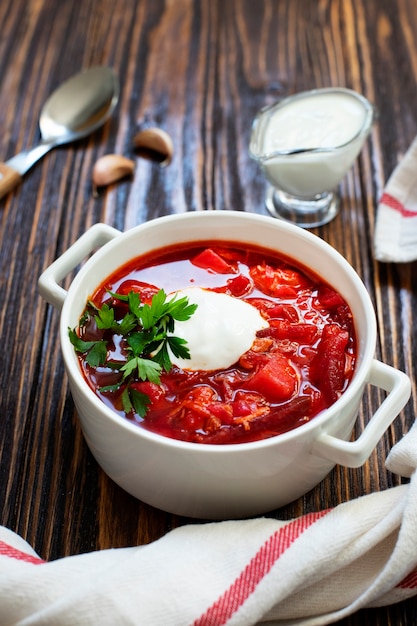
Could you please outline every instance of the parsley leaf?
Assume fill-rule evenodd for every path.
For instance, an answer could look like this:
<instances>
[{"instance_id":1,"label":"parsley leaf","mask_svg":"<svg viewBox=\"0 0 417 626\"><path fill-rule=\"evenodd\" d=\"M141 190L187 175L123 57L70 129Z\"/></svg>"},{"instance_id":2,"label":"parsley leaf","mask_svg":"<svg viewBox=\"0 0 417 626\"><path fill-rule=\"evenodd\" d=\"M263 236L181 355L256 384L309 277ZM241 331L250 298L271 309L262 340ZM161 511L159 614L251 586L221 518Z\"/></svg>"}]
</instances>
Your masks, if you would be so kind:
<instances>
[{"instance_id":1,"label":"parsley leaf","mask_svg":"<svg viewBox=\"0 0 417 626\"><path fill-rule=\"evenodd\" d=\"M135 315L134 314L129 312L124 317L121 321L118 327L118 332L123 335L128 335L132 330L136 328L137 324L137 319Z\"/></svg>"},{"instance_id":2,"label":"parsley leaf","mask_svg":"<svg viewBox=\"0 0 417 626\"><path fill-rule=\"evenodd\" d=\"M123 409L126 414L128 414L133 410L133 406L131 401L129 392L129 388L126 386L127 387L123 390L122 397L121 395Z\"/></svg>"},{"instance_id":3,"label":"parsley leaf","mask_svg":"<svg viewBox=\"0 0 417 626\"><path fill-rule=\"evenodd\" d=\"M69 328L68 330L71 343L73 344L76 351L86 355L86 362L92 367L97 367L105 363L107 355L107 342L103 340L93 341L84 341L79 337L75 331Z\"/></svg>"},{"instance_id":4,"label":"parsley leaf","mask_svg":"<svg viewBox=\"0 0 417 626\"><path fill-rule=\"evenodd\" d=\"M183 339L178 337L172 336L167 336L167 342L173 354L178 358L186 359L190 359L190 353L187 347L185 347L187 342Z\"/></svg>"},{"instance_id":5,"label":"parsley leaf","mask_svg":"<svg viewBox=\"0 0 417 626\"><path fill-rule=\"evenodd\" d=\"M137 356L130 359L121 368L125 379L137 370L137 375L140 380L144 381L148 380L157 384L160 384L160 375L162 368L160 364L150 359L142 358Z\"/></svg>"},{"instance_id":6,"label":"parsley leaf","mask_svg":"<svg viewBox=\"0 0 417 626\"><path fill-rule=\"evenodd\" d=\"M152 298L150 303L141 304L140 294L132 290L127 295L109 292L114 300L122 301L128 310L122 319L116 319L116 308L106 302L99 308L90 300L80 320L77 334L76 329L68 329L70 340L76 351L82 354L87 364L93 368L104 366L121 373L121 378L117 383L99 388L104 392L115 392L124 386L121 396L123 410L127 415L133 411L144 418L151 400L147 395L131 386L132 382L148 381L160 385L162 371L169 372L172 367L170 352L178 358L189 359L191 354L186 346L186 340L172 335L175 328L175 321L187 321L196 310L197 305L190 304L187 297L173 297L168 300L165 292L162 288ZM97 328L103 333L103 339L92 341L86 341L82 338L83 330L91 316L91 311ZM115 361L108 357L108 344L115 345L117 335L124 346L125 361Z\"/></svg>"},{"instance_id":7,"label":"parsley leaf","mask_svg":"<svg viewBox=\"0 0 417 626\"><path fill-rule=\"evenodd\" d=\"M145 394L134 389L129 389L130 399L135 411L140 417L145 417L150 401L149 397Z\"/></svg>"},{"instance_id":8,"label":"parsley leaf","mask_svg":"<svg viewBox=\"0 0 417 626\"><path fill-rule=\"evenodd\" d=\"M102 392L113 392L117 391L120 387L120 382L112 385L107 385L99 388L99 391Z\"/></svg>"},{"instance_id":9,"label":"parsley leaf","mask_svg":"<svg viewBox=\"0 0 417 626\"><path fill-rule=\"evenodd\" d=\"M117 323L114 318L114 309L109 307L108 304L104 303L101 308L95 316L95 320L98 328L101 329L112 329Z\"/></svg>"},{"instance_id":10,"label":"parsley leaf","mask_svg":"<svg viewBox=\"0 0 417 626\"><path fill-rule=\"evenodd\" d=\"M98 341L94 343L96 344L88 351L86 358L87 363L92 367L97 367L104 364L106 360L107 354L107 343L103 340Z\"/></svg>"},{"instance_id":11,"label":"parsley leaf","mask_svg":"<svg viewBox=\"0 0 417 626\"><path fill-rule=\"evenodd\" d=\"M136 317L139 322L141 320L141 316L140 297L138 293L133 291L130 291L128 295L128 299L129 309L132 315Z\"/></svg>"},{"instance_id":12,"label":"parsley leaf","mask_svg":"<svg viewBox=\"0 0 417 626\"><path fill-rule=\"evenodd\" d=\"M127 414L131 413L133 410L141 417L145 417L150 401L149 397L145 394L127 386L122 393L122 404L124 412Z\"/></svg>"},{"instance_id":13,"label":"parsley leaf","mask_svg":"<svg viewBox=\"0 0 417 626\"><path fill-rule=\"evenodd\" d=\"M168 341L164 342L154 354L153 358L156 362L160 364L161 368L166 371L170 371L172 365L170 357L168 351L167 346L167 342Z\"/></svg>"},{"instance_id":14,"label":"parsley leaf","mask_svg":"<svg viewBox=\"0 0 417 626\"><path fill-rule=\"evenodd\" d=\"M137 332L133 333L127 338L127 342L131 350L132 356L140 356L146 349L149 345L153 343L155 336L155 331L149 333Z\"/></svg>"},{"instance_id":15,"label":"parsley leaf","mask_svg":"<svg viewBox=\"0 0 417 626\"><path fill-rule=\"evenodd\" d=\"M198 304L189 304L188 297L184 297L177 299L175 295L174 298L169 301L169 313L175 320L180 321L185 321L189 319L197 309Z\"/></svg>"}]
</instances>

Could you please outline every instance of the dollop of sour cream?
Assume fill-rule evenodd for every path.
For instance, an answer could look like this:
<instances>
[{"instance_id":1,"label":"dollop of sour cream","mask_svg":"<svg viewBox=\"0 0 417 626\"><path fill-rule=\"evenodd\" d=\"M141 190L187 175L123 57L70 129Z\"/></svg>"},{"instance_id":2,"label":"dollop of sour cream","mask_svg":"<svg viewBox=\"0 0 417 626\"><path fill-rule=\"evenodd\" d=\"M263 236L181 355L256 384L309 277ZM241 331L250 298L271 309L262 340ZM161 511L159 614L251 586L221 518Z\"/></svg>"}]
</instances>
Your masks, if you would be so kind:
<instances>
[{"instance_id":1,"label":"dollop of sour cream","mask_svg":"<svg viewBox=\"0 0 417 626\"><path fill-rule=\"evenodd\" d=\"M301 96L278 108L271 116L265 131L264 140L264 149L267 154L278 150L290 150L318 148L333 148L345 144L358 134L363 127L366 117L367 111L361 100L350 94L329 91L322 94L318 92L311 95Z\"/></svg>"},{"instance_id":2,"label":"dollop of sour cream","mask_svg":"<svg viewBox=\"0 0 417 626\"><path fill-rule=\"evenodd\" d=\"M182 359L170 354L172 363L185 370L201 370L208 371L227 368L237 362L241 355L251 348L258 330L265 328L269 325L255 307L244 301L225 294L194 287L177 291L178 297L187 297L190 303L198 305L196 311L188 321L176 321L173 334L186 340L191 359Z\"/></svg>"}]
</instances>

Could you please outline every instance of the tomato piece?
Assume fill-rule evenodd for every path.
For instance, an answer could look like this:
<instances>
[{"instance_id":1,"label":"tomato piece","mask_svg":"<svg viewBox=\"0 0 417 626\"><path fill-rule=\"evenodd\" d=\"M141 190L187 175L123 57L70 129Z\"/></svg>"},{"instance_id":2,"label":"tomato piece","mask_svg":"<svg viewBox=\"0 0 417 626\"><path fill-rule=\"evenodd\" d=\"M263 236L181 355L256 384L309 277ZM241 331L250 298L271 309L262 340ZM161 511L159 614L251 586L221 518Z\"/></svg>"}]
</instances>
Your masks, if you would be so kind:
<instances>
[{"instance_id":1,"label":"tomato piece","mask_svg":"<svg viewBox=\"0 0 417 626\"><path fill-rule=\"evenodd\" d=\"M191 390L186 396L182 403L182 406L195 413L205 417L210 417L210 411L207 406L217 397L215 392L209 385L201 385Z\"/></svg>"},{"instance_id":2,"label":"tomato piece","mask_svg":"<svg viewBox=\"0 0 417 626\"><path fill-rule=\"evenodd\" d=\"M153 383L149 381L136 381L131 383L131 388L141 393L146 394L149 398L152 405L156 405L159 401L165 397L165 392L164 388L160 385Z\"/></svg>"},{"instance_id":3,"label":"tomato piece","mask_svg":"<svg viewBox=\"0 0 417 626\"><path fill-rule=\"evenodd\" d=\"M222 402L216 402L208 405L208 409L213 417L217 418L222 424L231 424L233 420L233 412L231 404Z\"/></svg>"},{"instance_id":4,"label":"tomato piece","mask_svg":"<svg viewBox=\"0 0 417 626\"><path fill-rule=\"evenodd\" d=\"M121 295L128 295L132 291L139 294L142 302L145 303L150 303L153 296L159 291L159 287L154 285L136 280L131 279L123 281L117 289L117 293Z\"/></svg>"},{"instance_id":5,"label":"tomato piece","mask_svg":"<svg viewBox=\"0 0 417 626\"><path fill-rule=\"evenodd\" d=\"M264 314L265 317L269 317L270 315L269 311L275 308L275 303L269 299L263 298L251 297L253 298L245 298L245 301L253 306L258 309L260 313Z\"/></svg>"},{"instance_id":6,"label":"tomato piece","mask_svg":"<svg viewBox=\"0 0 417 626\"><path fill-rule=\"evenodd\" d=\"M250 404L244 399L238 399L233 402L233 416L236 417L240 417L249 415L252 411L252 408Z\"/></svg>"},{"instance_id":7,"label":"tomato piece","mask_svg":"<svg viewBox=\"0 0 417 626\"><path fill-rule=\"evenodd\" d=\"M316 325L303 323L297 324L290 323L288 320L270 320L270 333L272 337L282 340L286 339L300 343L311 345L317 337L318 333L318 329Z\"/></svg>"},{"instance_id":8,"label":"tomato piece","mask_svg":"<svg viewBox=\"0 0 417 626\"><path fill-rule=\"evenodd\" d=\"M323 329L322 336L317 348L317 353L311 362L310 375L312 383L321 391L328 406L337 400L343 390L345 379L345 373L346 349L349 338L349 333L335 324L328 324Z\"/></svg>"},{"instance_id":9,"label":"tomato piece","mask_svg":"<svg viewBox=\"0 0 417 626\"><path fill-rule=\"evenodd\" d=\"M234 400L232 403L233 411L233 415L235 419L241 417L250 418L251 420L270 412L270 407L263 396L257 393L238 390Z\"/></svg>"},{"instance_id":10,"label":"tomato piece","mask_svg":"<svg viewBox=\"0 0 417 626\"><path fill-rule=\"evenodd\" d=\"M260 364L265 363L269 360L269 355L261 353L252 349L250 349L245 353L241 356L238 362L241 367L248 370L254 369L260 365ZM257 341L256 339L254 343Z\"/></svg>"},{"instance_id":11,"label":"tomato piece","mask_svg":"<svg viewBox=\"0 0 417 626\"><path fill-rule=\"evenodd\" d=\"M241 297L250 294L253 289L253 283L251 279L246 276L240 274L233 279L228 279L226 285L211 289L217 293L225 293L234 297Z\"/></svg>"},{"instance_id":12,"label":"tomato piece","mask_svg":"<svg viewBox=\"0 0 417 626\"><path fill-rule=\"evenodd\" d=\"M330 287L326 285L322 285L319 289L318 294L318 299L321 305L329 310L333 310L345 305L344 301L340 294Z\"/></svg>"},{"instance_id":13,"label":"tomato piece","mask_svg":"<svg viewBox=\"0 0 417 626\"><path fill-rule=\"evenodd\" d=\"M207 248L195 256L191 260L192 264L213 273L222 274L237 273L237 269L235 265L230 264L221 257L217 252L210 248Z\"/></svg>"},{"instance_id":14,"label":"tomato piece","mask_svg":"<svg viewBox=\"0 0 417 626\"><path fill-rule=\"evenodd\" d=\"M283 303L283 304L280 303L275 305L267 311L269 317L272 318L284 319L293 322L299 322L299 315L295 307L291 305Z\"/></svg>"},{"instance_id":15,"label":"tomato piece","mask_svg":"<svg viewBox=\"0 0 417 626\"><path fill-rule=\"evenodd\" d=\"M298 290L308 286L308 280L297 271L293 269L282 267L273 267L265 263L250 268L250 274L254 282L256 287L266 294L275 297L296 297Z\"/></svg>"},{"instance_id":16,"label":"tomato piece","mask_svg":"<svg viewBox=\"0 0 417 626\"><path fill-rule=\"evenodd\" d=\"M204 416L200 414L193 411L185 411L181 416L180 424L179 428L179 432L182 432L186 435L185 440L192 440L194 435L196 431L200 431L204 429L205 420L206 420L208 416Z\"/></svg>"},{"instance_id":17,"label":"tomato piece","mask_svg":"<svg viewBox=\"0 0 417 626\"><path fill-rule=\"evenodd\" d=\"M287 358L279 353L274 353L268 360L248 381L246 387L263 395L268 402L282 402L288 400L297 391L298 377L297 373Z\"/></svg>"}]
</instances>

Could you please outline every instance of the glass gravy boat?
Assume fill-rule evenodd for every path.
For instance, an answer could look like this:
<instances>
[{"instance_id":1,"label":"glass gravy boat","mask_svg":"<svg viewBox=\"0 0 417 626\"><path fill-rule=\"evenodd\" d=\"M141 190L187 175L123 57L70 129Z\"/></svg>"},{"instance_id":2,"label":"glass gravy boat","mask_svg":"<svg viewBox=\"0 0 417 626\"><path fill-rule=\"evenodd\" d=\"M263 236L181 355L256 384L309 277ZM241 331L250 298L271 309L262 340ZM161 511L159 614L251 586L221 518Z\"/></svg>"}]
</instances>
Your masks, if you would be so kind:
<instances>
[{"instance_id":1,"label":"glass gravy boat","mask_svg":"<svg viewBox=\"0 0 417 626\"><path fill-rule=\"evenodd\" d=\"M249 149L249 154L260 166L269 184L266 193L266 207L273 216L285 219L305 228L320 226L332 220L338 212L340 200L337 187L354 162L370 132L375 116L375 109L367 99L354 91L343 88L328 88L302 92L262 109L257 115L253 123Z\"/></svg>"}]
</instances>

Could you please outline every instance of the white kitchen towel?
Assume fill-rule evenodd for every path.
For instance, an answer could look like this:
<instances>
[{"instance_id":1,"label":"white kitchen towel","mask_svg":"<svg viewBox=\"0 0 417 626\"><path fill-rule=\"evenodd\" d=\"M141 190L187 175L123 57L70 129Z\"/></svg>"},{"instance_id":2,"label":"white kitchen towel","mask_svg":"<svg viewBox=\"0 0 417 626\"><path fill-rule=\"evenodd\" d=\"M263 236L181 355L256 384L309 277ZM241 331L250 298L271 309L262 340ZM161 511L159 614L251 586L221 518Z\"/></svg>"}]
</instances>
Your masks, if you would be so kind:
<instances>
[{"instance_id":1,"label":"white kitchen towel","mask_svg":"<svg viewBox=\"0 0 417 626\"><path fill-rule=\"evenodd\" d=\"M378 205L374 238L374 255L376 260L386 262L409 262L417 259L417 137L393 172L389 179Z\"/></svg>"},{"instance_id":2,"label":"white kitchen towel","mask_svg":"<svg viewBox=\"0 0 417 626\"><path fill-rule=\"evenodd\" d=\"M410 479L401 485L341 504L332 509L311 513L288 522L266 518L185 525L146 546L114 549L67 557L48 562L41 559L22 538L4 527L0 527L0 625L107 626L201 626L240 625L314 626L330 624L362 608L388 605L417 595L417 425L394 446L387 460L389 470Z\"/></svg>"}]
</instances>

